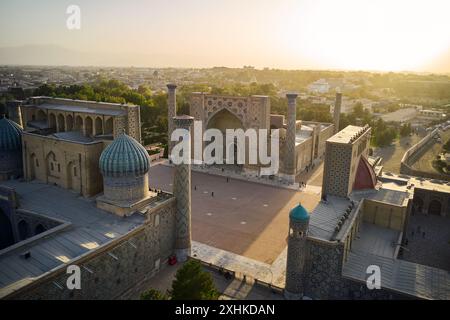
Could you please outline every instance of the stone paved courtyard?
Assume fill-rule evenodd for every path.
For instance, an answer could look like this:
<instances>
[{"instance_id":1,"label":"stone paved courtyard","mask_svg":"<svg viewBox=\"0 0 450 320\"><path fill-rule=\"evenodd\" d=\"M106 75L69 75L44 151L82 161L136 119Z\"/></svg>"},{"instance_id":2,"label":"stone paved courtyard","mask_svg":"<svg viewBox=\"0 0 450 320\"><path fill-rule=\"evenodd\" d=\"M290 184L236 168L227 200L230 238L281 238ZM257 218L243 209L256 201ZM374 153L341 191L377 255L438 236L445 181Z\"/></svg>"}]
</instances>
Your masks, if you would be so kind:
<instances>
[{"instance_id":1,"label":"stone paved courtyard","mask_svg":"<svg viewBox=\"0 0 450 320\"><path fill-rule=\"evenodd\" d=\"M286 246L286 240L288 232L288 215L290 210L300 201L308 210L312 210L320 200L319 188L315 186L308 186L305 191L293 190L239 180L231 179L227 182L227 178L193 171L192 176L192 237L195 241L269 264L273 263ZM171 191L173 180L173 168L162 164L150 167L150 187Z\"/></svg>"},{"instance_id":2,"label":"stone paved courtyard","mask_svg":"<svg viewBox=\"0 0 450 320\"><path fill-rule=\"evenodd\" d=\"M402 259L409 261L438 268L450 271L450 218L432 215L416 214L411 216L406 233L402 239L408 239L408 243L406 247L403 251ZM424 231L426 235L422 235Z\"/></svg>"}]
</instances>

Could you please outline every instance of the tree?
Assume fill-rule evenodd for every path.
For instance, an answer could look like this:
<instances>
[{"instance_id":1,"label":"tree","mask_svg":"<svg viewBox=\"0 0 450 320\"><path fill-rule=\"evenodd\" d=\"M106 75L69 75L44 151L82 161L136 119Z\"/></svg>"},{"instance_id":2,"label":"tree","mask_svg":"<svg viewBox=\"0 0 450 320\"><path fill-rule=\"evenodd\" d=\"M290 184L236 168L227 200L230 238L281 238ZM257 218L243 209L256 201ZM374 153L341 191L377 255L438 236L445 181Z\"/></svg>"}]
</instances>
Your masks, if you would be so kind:
<instances>
[{"instance_id":1,"label":"tree","mask_svg":"<svg viewBox=\"0 0 450 320\"><path fill-rule=\"evenodd\" d=\"M403 137L407 136L412 132L411 127L411 126L408 122L407 124L403 124L400 129L400 135Z\"/></svg>"},{"instance_id":2,"label":"tree","mask_svg":"<svg viewBox=\"0 0 450 320\"><path fill-rule=\"evenodd\" d=\"M171 296L173 300L215 300L220 296L214 285L211 275L202 269L200 262L193 260L188 260L177 272L175 278L172 284Z\"/></svg>"},{"instance_id":3,"label":"tree","mask_svg":"<svg viewBox=\"0 0 450 320\"><path fill-rule=\"evenodd\" d=\"M141 293L140 299L143 300L168 300L168 299L167 295L163 294L158 290L152 288L148 290Z\"/></svg>"}]
</instances>

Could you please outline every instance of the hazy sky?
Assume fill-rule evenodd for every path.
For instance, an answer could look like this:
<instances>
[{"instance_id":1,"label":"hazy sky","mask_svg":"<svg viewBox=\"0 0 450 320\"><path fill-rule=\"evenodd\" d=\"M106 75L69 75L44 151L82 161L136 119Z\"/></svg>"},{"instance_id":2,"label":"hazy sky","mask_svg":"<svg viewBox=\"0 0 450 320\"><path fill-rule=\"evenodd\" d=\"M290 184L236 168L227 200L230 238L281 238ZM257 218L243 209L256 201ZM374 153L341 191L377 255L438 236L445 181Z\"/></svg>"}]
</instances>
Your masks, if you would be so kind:
<instances>
[{"instance_id":1,"label":"hazy sky","mask_svg":"<svg viewBox=\"0 0 450 320\"><path fill-rule=\"evenodd\" d=\"M172 66L196 67L253 65L259 67L364 69L377 70L423 70L435 59L450 59L450 33L450 0L146 0L129 0L125 1L105 0L0 0L0 47L28 45L57 45L68 49L99 54L116 54L131 57L137 54L152 55L168 55ZM68 30L66 26L66 9L71 3L81 7L81 30ZM153 66L152 61L148 61L148 66Z\"/></svg>"}]
</instances>

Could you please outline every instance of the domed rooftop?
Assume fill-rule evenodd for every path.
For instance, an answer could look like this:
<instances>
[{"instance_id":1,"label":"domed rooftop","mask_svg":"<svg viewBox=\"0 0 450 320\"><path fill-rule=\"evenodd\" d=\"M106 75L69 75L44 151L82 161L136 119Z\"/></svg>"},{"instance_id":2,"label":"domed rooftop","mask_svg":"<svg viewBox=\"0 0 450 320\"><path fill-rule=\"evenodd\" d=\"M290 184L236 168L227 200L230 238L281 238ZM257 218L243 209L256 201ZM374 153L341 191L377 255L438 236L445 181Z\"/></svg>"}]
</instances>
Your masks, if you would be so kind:
<instances>
[{"instance_id":1,"label":"domed rooftop","mask_svg":"<svg viewBox=\"0 0 450 320\"><path fill-rule=\"evenodd\" d=\"M150 165L148 153L142 145L133 138L123 133L118 136L102 153L100 157L99 164L100 170L103 176L114 177L120 177L141 176L148 172Z\"/></svg>"},{"instance_id":2,"label":"domed rooftop","mask_svg":"<svg viewBox=\"0 0 450 320\"><path fill-rule=\"evenodd\" d=\"M13 121L8 119L2 115L0 115L0 151L12 151L21 150L22 147L21 142L21 136L22 128L18 124Z\"/></svg>"},{"instance_id":3,"label":"domed rooftop","mask_svg":"<svg viewBox=\"0 0 450 320\"><path fill-rule=\"evenodd\" d=\"M291 210L289 215L291 219L297 220L300 221L304 221L309 219L309 215L306 209L300 204L297 205L297 206L292 209Z\"/></svg>"}]
</instances>

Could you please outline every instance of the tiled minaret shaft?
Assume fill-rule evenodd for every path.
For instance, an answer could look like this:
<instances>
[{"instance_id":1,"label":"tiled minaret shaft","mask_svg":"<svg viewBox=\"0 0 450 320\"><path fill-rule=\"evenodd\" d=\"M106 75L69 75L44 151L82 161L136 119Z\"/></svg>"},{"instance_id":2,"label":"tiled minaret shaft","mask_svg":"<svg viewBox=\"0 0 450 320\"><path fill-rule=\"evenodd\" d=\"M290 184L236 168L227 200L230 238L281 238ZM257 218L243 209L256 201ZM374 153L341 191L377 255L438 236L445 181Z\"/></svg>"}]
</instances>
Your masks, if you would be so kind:
<instances>
[{"instance_id":1,"label":"tiled minaret shaft","mask_svg":"<svg viewBox=\"0 0 450 320\"><path fill-rule=\"evenodd\" d=\"M335 134L341 130L339 130L340 116L342 101L342 94L340 93L336 93L336 97L335 102L333 119L334 125L334 132Z\"/></svg>"},{"instance_id":2,"label":"tiled minaret shaft","mask_svg":"<svg viewBox=\"0 0 450 320\"><path fill-rule=\"evenodd\" d=\"M284 294L286 299L294 300L301 299L304 293L305 285L305 265L307 253L307 236L309 224L309 218L304 220L298 220L290 217L289 226L288 246L287 257L285 290Z\"/></svg>"},{"instance_id":3,"label":"tiled minaret shaft","mask_svg":"<svg viewBox=\"0 0 450 320\"><path fill-rule=\"evenodd\" d=\"M296 169L296 165L295 161L296 157L295 149L296 131L296 102L297 94L293 93L286 94L288 101L287 120L286 143L286 153L285 166L286 174L291 176L291 178L295 179Z\"/></svg>"},{"instance_id":4,"label":"tiled minaret shaft","mask_svg":"<svg viewBox=\"0 0 450 320\"><path fill-rule=\"evenodd\" d=\"M191 168L190 163L183 163L175 165L175 170L173 188L173 192L176 199L176 230L175 251L178 261L185 261L191 253ZM188 116L179 116L173 118L174 128L187 129L186 136L183 136L183 141L187 141L189 146L187 150L189 153L191 149L190 129L195 118ZM192 159L189 155L188 160Z\"/></svg>"},{"instance_id":5,"label":"tiled minaret shaft","mask_svg":"<svg viewBox=\"0 0 450 320\"><path fill-rule=\"evenodd\" d=\"M168 91L168 149L169 159L174 144L175 143L171 141L171 135L174 129L174 124L173 119L176 115L176 90L177 86L174 84L169 84L167 85Z\"/></svg>"}]
</instances>

